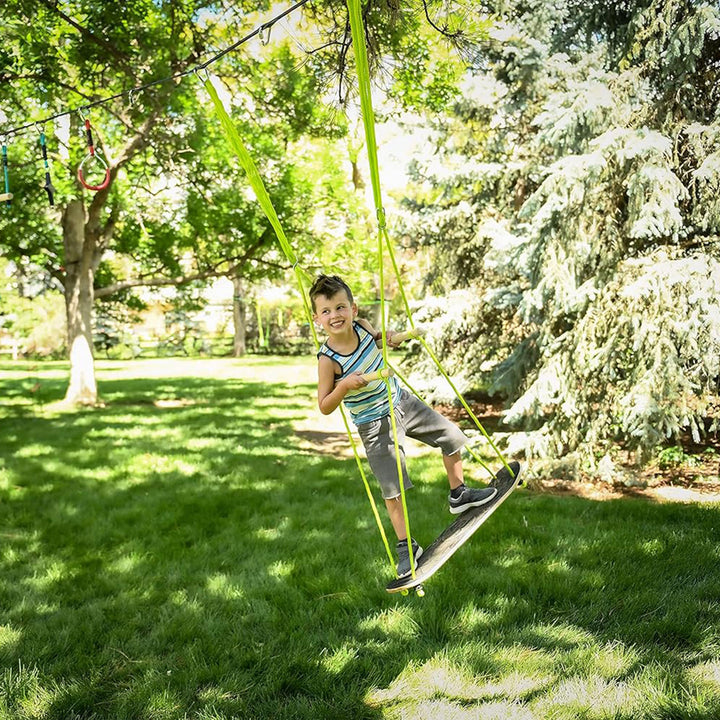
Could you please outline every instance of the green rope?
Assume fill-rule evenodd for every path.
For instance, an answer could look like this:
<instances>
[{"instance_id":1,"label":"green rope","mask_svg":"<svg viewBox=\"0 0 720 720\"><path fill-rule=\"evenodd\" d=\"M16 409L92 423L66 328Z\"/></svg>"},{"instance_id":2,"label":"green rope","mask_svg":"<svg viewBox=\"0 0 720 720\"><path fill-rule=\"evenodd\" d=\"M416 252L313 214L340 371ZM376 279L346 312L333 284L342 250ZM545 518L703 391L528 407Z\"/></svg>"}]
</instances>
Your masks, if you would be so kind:
<instances>
[{"instance_id":1,"label":"green rope","mask_svg":"<svg viewBox=\"0 0 720 720\"><path fill-rule=\"evenodd\" d=\"M235 126L210 79L206 78L202 81L213 103L215 111L228 141L238 157L261 207L271 224L283 251L288 260L292 264L303 301L306 318L310 326L316 351L320 345L313 321L313 316L303 278L311 279L309 274L301 268L283 229L256 165L243 143ZM341 412L355 458L391 567L394 568L393 555L368 481L344 410L342 407Z\"/></svg>"}]
</instances>

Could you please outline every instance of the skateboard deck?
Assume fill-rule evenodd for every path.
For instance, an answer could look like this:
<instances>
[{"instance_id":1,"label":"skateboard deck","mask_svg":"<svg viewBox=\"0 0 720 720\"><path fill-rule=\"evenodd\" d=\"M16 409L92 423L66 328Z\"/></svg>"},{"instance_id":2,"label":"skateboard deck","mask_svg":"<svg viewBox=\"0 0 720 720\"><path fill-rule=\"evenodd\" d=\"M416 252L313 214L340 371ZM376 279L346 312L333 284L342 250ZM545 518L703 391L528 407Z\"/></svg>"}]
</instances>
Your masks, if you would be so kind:
<instances>
[{"instance_id":1,"label":"skateboard deck","mask_svg":"<svg viewBox=\"0 0 720 720\"><path fill-rule=\"evenodd\" d=\"M423 553L418 560L414 578L412 574L392 580L386 588L389 593L401 592L413 588L417 588L443 566L452 555L461 547L504 501L518 484L521 472L520 464L515 461L508 464L515 474L514 478L505 466L501 468L490 483L490 487L496 487L498 491L491 501L481 506L469 509L460 515Z\"/></svg>"}]
</instances>

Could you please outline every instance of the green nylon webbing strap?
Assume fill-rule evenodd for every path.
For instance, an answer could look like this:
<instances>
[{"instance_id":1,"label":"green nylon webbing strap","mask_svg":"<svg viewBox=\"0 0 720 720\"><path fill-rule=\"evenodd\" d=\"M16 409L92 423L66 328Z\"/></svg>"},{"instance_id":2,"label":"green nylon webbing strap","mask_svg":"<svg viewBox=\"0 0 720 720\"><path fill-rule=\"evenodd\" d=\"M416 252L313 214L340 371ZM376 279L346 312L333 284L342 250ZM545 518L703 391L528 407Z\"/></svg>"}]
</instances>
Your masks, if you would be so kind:
<instances>
[{"instance_id":1,"label":"green nylon webbing strap","mask_svg":"<svg viewBox=\"0 0 720 720\"><path fill-rule=\"evenodd\" d=\"M288 241L261 177L253 160L242 141L233 122L220 99L209 77L203 83L214 104L216 112L228 140L236 153L260 204L274 229L283 251L291 263L297 263L297 259Z\"/></svg>"},{"instance_id":2,"label":"green nylon webbing strap","mask_svg":"<svg viewBox=\"0 0 720 720\"><path fill-rule=\"evenodd\" d=\"M206 78L202 81L213 103L215 111L228 141L238 157L261 207L271 224L284 253L293 266L316 349L320 348L303 278L309 278L308 273L301 268L283 229L256 165L243 143L235 126L210 79ZM363 468L361 459L344 410L341 406L341 413L352 449L391 567L394 568L394 559L370 486Z\"/></svg>"},{"instance_id":3,"label":"green nylon webbing strap","mask_svg":"<svg viewBox=\"0 0 720 720\"><path fill-rule=\"evenodd\" d=\"M382 196L379 175L379 169L375 131L375 121L372 103L369 68L367 55L365 34L360 0L347 0L352 38L356 63L356 68L361 105L372 185L373 195L376 211L380 212L382 208Z\"/></svg>"},{"instance_id":4,"label":"green nylon webbing strap","mask_svg":"<svg viewBox=\"0 0 720 720\"><path fill-rule=\"evenodd\" d=\"M510 473L514 475L505 458L476 416L450 377L445 371L436 355L427 343L421 334L418 339L432 360L438 370L452 389L471 419L486 439L500 460ZM385 242L395 273L398 278L398 285L410 326L414 329L411 310L405 293L403 284L399 277L399 271L393 247L386 229L383 228ZM473 456L488 472L492 478L494 474L490 468L469 448L467 449Z\"/></svg>"},{"instance_id":5,"label":"green nylon webbing strap","mask_svg":"<svg viewBox=\"0 0 720 720\"><path fill-rule=\"evenodd\" d=\"M359 89L369 164L370 175L379 227L378 232L378 254L380 274L383 354L386 366L388 366L386 340L383 259L383 239L389 254L410 326L415 327L392 245L387 232L380 184L374 113L372 104L369 72L362 15L361 0L347 0L351 30L356 61ZM487 440L505 467L512 473L505 458L492 440L438 360L435 354L421 336L420 341L439 371L450 385L466 411L477 427ZM400 464L398 459L398 468L403 508L408 536L410 532L402 480L400 473ZM486 464L480 461L492 477L493 473ZM389 380L386 380L389 396L390 392ZM412 565L412 549L410 549L411 567ZM473 452L474 458L479 459ZM390 404L392 410L392 398Z\"/></svg>"},{"instance_id":6,"label":"green nylon webbing strap","mask_svg":"<svg viewBox=\"0 0 720 720\"><path fill-rule=\"evenodd\" d=\"M383 250L383 232L385 225L385 219L380 182L375 131L375 124L371 93L369 68L367 56L366 43L360 0L347 0L352 39L355 57L357 77L370 171L371 182L378 223L378 254L380 297L382 328L382 347L383 363L386 368L389 364L387 341L386 311ZM385 378L391 421L398 479L405 528L407 536L411 576L415 578L415 564L412 546L410 525L404 483L391 384L389 378Z\"/></svg>"},{"instance_id":7,"label":"green nylon webbing strap","mask_svg":"<svg viewBox=\"0 0 720 720\"><path fill-rule=\"evenodd\" d=\"M312 314L302 280L303 271L298 264L298 260L286 236L256 165L241 139L237 130L209 77L202 81L205 88L211 98L217 115L227 139L237 156L260 205L271 224L282 249L288 260L292 265L302 291L301 293L307 318L312 328Z\"/></svg>"}]
</instances>

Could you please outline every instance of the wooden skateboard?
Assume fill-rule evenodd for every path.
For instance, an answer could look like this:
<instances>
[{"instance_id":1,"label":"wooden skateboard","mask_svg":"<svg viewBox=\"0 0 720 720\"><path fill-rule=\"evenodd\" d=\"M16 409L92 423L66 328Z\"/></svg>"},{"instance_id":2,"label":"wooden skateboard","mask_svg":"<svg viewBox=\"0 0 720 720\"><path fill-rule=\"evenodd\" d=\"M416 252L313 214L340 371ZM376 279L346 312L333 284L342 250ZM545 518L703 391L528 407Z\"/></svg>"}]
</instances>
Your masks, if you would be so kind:
<instances>
[{"instance_id":1,"label":"wooden skateboard","mask_svg":"<svg viewBox=\"0 0 720 720\"><path fill-rule=\"evenodd\" d=\"M425 594L421 584L435 574L449 559L475 532L506 499L518 484L521 472L520 465L516 460L508 464L514 475L514 477L505 466L500 469L491 482L489 486L497 488L497 493L489 502L484 505L470 509L461 514L424 552L418 560L414 578L411 574L393 580L385 587L389 593L406 592L414 587L419 595Z\"/></svg>"}]
</instances>

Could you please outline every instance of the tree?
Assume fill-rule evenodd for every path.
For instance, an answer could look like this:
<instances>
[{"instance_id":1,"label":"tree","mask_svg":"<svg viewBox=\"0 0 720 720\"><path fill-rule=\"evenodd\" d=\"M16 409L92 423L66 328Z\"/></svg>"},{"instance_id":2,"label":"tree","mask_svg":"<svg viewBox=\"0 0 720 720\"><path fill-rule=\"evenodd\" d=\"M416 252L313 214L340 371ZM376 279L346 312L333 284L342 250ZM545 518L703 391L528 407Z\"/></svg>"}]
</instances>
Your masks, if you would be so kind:
<instances>
[{"instance_id":1,"label":"tree","mask_svg":"<svg viewBox=\"0 0 720 720\"><path fill-rule=\"evenodd\" d=\"M467 287L468 310L444 335L451 365L463 368L472 381L504 395L512 403L506 419L533 429L531 449L550 456L577 450L592 464L618 439L643 457L659 443L688 429L696 439L716 426L706 418L719 382L718 283L720 278L718 136L718 71L720 67L720 14L710 3L676 1L668 3L539 5L526 14L521 4L508 6L449 121L440 117L434 124L443 170L419 162L415 168L417 188L407 206L416 220L411 227L422 243L434 247L439 264L431 281L438 292Z\"/></svg>"},{"instance_id":2,"label":"tree","mask_svg":"<svg viewBox=\"0 0 720 720\"><path fill-rule=\"evenodd\" d=\"M92 309L95 298L108 297L132 286L179 282L225 273L233 275L253 257L265 254L273 239L250 197L238 202L237 176L228 170L228 153L208 113L201 88L192 78L180 78L208 54L210 47L235 34L245 14L242 2L232 4L229 15L223 14L221 4L186 1L161 4L138 0L123 4L110 18L103 3L84 1L70 4L14 2L4 4L0 17L9 32L2 96L8 125L17 126L35 106L46 116L77 104L91 104L154 80L176 76L173 80L153 85L130 97L121 96L89 112L98 145L108 162L108 186L90 193L77 182L74 172L86 150L76 138L81 119L75 114L58 119L70 123L70 135L59 121L53 129L61 142L59 152L51 153L56 206L42 210L38 193L32 193L31 169L37 170L37 149L26 143L27 137L15 137L11 147L16 156L13 178L23 209L3 225L2 243L19 263L36 260L65 288L71 372L67 401L93 404L97 396L92 359ZM225 83L245 89L242 102L253 105L243 124L250 145L271 164L300 129L332 131L332 125L315 116L316 96L312 74L294 72L292 58L283 50L261 60L224 61ZM289 163L276 163L277 170L267 175L280 207L290 217L300 206L301 187L292 183ZM119 254L132 259L142 276L120 278ZM292 117L279 111L287 103L296 110Z\"/></svg>"},{"instance_id":3,"label":"tree","mask_svg":"<svg viewBox=\"0 0 720 720\"><path fill-rule=\"evenodd\" d=\"M196 83L186 76L215 50L233 42L252 13L268 10L268 4L182 0L160 3L149 0L129 0L108 13L107 4L94 0L73 0L69 2L10 0L0 8L0 19L6 32L0 95L7 127L17 127L29 119L59 115L52 127L43 128L60 149L51 151L51 169L56 190L55 209L43 208L35 187L39 154L27 136L13 135L15 182L27 212L2 225L2 245L19 264L38 260L49 277L62 284L66 301L71 374L66 400L92 404L97 396L92 359L92 309L95 298L109 297L133 285L185 281L223 272L233 276L253 257L265 256L270 238L257 212L236 208L237 192L227 180L228 158L221 151ZM265 159L268 182L288 183L272 169L280 166L279 151L300 134L335 134L338 125L316 100L340 77L339 96L347 100L350 43L344 4L319 2L307 15L320 29L319 47L302 47L296 55L281 47L271 59L230 53L212 70L222 76L244 118L252 149ZM414 4L403 14L392 4L373 1L365 8L372 58L419 56L413 33L430 14L426 2ZM76 106L84 106L94 128L96 142L108 164L108 183L99 191L89 192L79 184L74 172L87 150L77 136L83 125L77 114L62 114ZM143 276L131 279L119 277L120 253L139 264ZM412 67L435 71L438 67L426 52ZM219 152L221 173L208 173L205 163Z\"/></svg>"}]
</instances>

